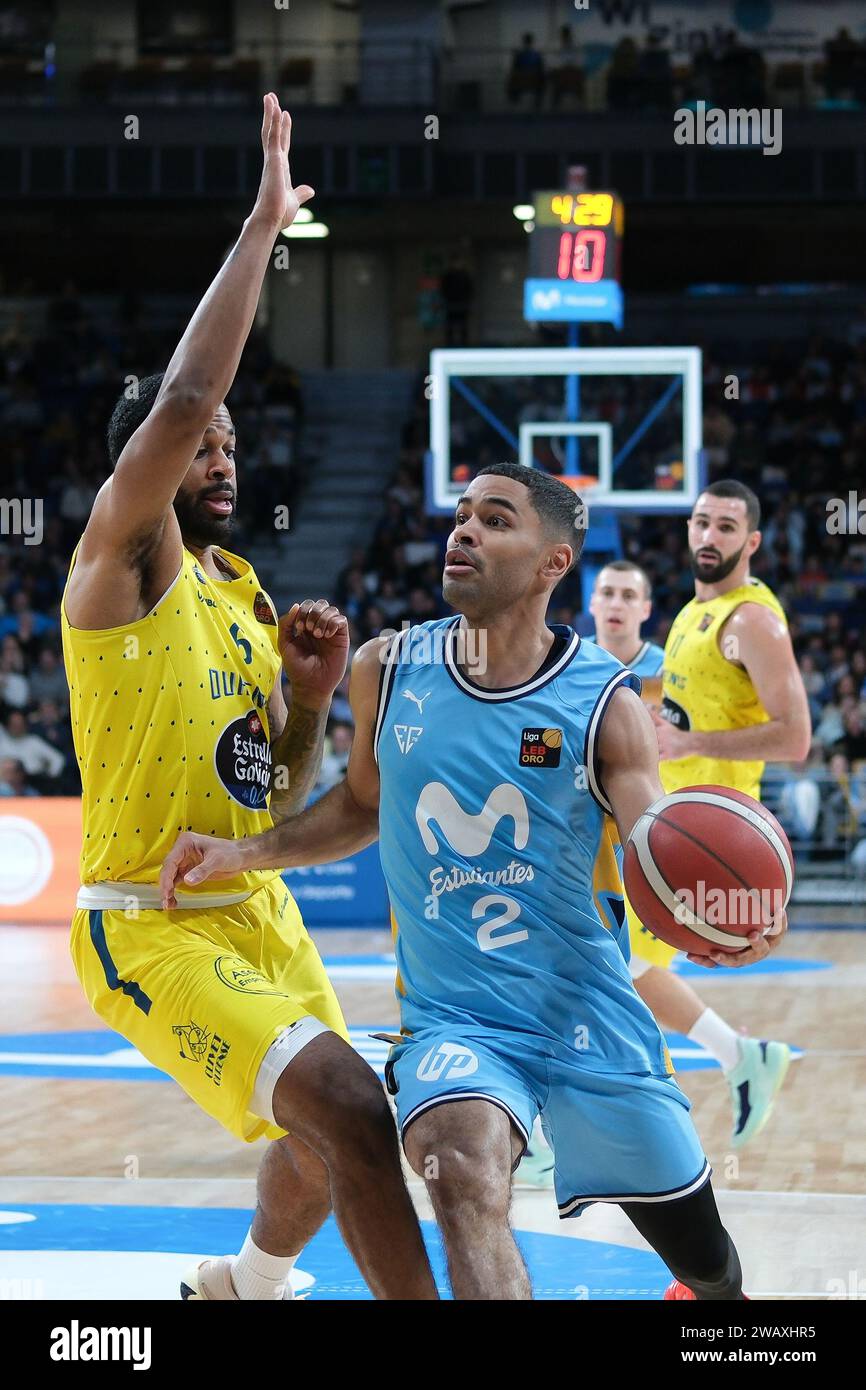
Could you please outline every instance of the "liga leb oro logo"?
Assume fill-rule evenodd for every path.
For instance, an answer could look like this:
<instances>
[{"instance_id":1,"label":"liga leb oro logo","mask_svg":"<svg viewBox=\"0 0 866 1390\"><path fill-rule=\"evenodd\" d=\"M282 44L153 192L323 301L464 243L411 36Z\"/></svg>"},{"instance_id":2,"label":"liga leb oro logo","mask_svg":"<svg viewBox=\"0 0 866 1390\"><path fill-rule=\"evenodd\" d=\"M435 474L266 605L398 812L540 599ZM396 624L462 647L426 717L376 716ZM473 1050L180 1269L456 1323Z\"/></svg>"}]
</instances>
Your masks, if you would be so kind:
<instances>
[{"instance_id":1,"label":"liga leb oro logo","mask_svg":"<svg viewBox=\"0 0 866 1390\"><path fill-rule=\"evenodd\" d=\"M548 768L559 768L562 746L562 730L557 728L527 728L522 731L519 758L520 765Z\"/></svg>"},{"instance_id":2,"label":"liga leb oro logo","mask_svg":"<svg viewBox=\"0 0 866 1390\"><path fill-rule=\"evenodd\" d=\"M704 632L711 626L715 619L715 615L711 613L707 613L702 618L698 626L698 632Z\"/></svg>"},{"instance_id":3,"label":"liga leb oro logo","mask_svg":"<svg viewBox=\"0 0 866 1390\"><path fill-rule=\"evenodd\" d=\"M254 617L261 623L276 626L276 621L273 610L269 601L263 591L258 591L255 598L253 606Z\"/></svg>"}]
</instances>

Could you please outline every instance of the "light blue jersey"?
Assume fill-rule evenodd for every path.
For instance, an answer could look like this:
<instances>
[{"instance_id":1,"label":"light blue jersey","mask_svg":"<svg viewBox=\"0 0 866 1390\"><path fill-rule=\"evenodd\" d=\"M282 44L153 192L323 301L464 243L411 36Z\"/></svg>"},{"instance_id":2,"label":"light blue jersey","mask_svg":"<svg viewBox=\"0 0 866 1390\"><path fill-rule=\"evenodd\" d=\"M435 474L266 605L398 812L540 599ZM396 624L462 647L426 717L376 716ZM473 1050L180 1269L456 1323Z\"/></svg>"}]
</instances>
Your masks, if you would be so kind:
<instances>
[{"instance_id":1,"label":"light blue jersey","mask_svg":"<svg viewBox=\"0 0 866 1390\"><path fill-rule=\"evenodd\" d=\"M381 682L375 744L380 773L380 851L393 912L403 1032L410 1033L454 1023L505 1035L518 1031L532 1048L565 1047L574 1064L588 1072L669 1075L671 1069L657 1024L633 989L620 940L624 911L611 810L598 770L598 735L611 696L621 687L639 690L639 681L613 657L565 627L556 629L563 648L551 665L521 687L487 691L466 677L457 658L465 634L456 617L407 629L394 640Z\"/></svg>"},{"instance_id":2,"label":"light blue jersey","mask_svg":"<svg viewBox=\"0 0 866 1390\"><path fill-rule=\"evenodd\" d=\"M628 669L643 680L652 678L661 674L664 661L664 649L656 644L646 640L640 645L633 659L627 663ZM586 640L597 645L597 638L594 634Z\"/></svg>"},{"instance_id":3,"label":"light blue jersey","mask_svg":"<svg viewBox=\"0 0 866 1390\"><path fill-rule=\"evenodd\" d=\"M555 1155L555 1188L561 1217L577 1217L590 1202L672 1201L697 1191L710 1172L657 1024L629 980L616 830L598 766L598 733L612 695L622 687L639 690L640 681L614 658L567 627L554 629L557 640L544 666L525 685L505 690L485 690L468 678L460 647L471 638L455 618L409 628L393 641L381 681L374 742L380 773L380 850L392 906L403 1036L390 1052L385 1079L395 1101L401 1134L434 1107L479 1099L505 1112L525 1145L538 1115Z\"/></svg>"}]
</instances>

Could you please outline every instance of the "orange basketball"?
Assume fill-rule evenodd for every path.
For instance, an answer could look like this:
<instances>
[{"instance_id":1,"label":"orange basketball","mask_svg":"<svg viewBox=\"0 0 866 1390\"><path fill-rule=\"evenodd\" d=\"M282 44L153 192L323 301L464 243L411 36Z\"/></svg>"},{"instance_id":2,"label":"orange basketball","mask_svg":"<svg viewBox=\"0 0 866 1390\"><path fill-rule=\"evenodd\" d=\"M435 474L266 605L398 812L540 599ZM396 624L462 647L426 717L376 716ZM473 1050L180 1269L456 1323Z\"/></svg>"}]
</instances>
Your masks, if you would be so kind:
<instances>
[{"instance_id":1,"label":"orange basketball","mask_svg":"<svg viewBox=\"0 0 866 1390\"><path fill-rule=\"evenodd\" d=\"M685 952L707 955L714 951L736 952L744 948L742 938L753 930L767 931L775 914L787 905L793 882L794 862L787 836L776 818L752 797L721 786L693 786L665 796L646 809L633 828L624 851L624 883L630 903L643 924L659 938Z\"/></svg>"}]
</instances>

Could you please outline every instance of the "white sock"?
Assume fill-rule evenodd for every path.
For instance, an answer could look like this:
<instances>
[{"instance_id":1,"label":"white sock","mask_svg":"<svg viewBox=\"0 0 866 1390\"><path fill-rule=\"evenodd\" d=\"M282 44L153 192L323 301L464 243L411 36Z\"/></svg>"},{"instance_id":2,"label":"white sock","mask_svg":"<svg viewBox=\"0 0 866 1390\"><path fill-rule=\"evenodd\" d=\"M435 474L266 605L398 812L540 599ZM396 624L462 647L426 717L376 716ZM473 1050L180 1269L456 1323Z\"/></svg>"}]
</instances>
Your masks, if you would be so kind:
<instances>
[{"instance_id":1,"label":"white sock","mask_svg":"<svg viewBox=\"0 0 866 1390\"><path fill-rule=\"evenodd\" d=\"M688 1037L698 1043L717 1060L725 1072L732 1070L740 1061L739 1036L731 1026L710 1008L706 1008L688 1033Z\"/></svg>"},{"instance_id":2,"label":"white sock","mask_svg":"<svg viewBox=\"0 0 866 1390\"><path fill-rule=\"evenodd\" d=\"M233 1258L231 1269L231 1281L240 1300L279 1300L284 1298L288 1286L290 1291L289 1274L299 1256L283 1257L274 1256L259 1249L248 1232L240 1254Z\"/></svg>"}]
</instances>

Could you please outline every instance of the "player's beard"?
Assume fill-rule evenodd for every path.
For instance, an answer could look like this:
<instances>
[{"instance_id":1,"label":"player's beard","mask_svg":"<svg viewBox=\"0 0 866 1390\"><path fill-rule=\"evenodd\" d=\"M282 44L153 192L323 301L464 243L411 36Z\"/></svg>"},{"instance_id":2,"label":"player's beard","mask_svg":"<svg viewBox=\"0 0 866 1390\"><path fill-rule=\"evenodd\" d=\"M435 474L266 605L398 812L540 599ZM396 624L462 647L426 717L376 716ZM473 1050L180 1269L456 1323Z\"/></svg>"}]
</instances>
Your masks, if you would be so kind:
<instances>
[{"instance_id":1,"label":"player's beard","mask_svg":"<svg viewBox=\"0 0 866 1390\"><path fill-rule=\"evenodd\" d=\"M174 501L174 508L184 542L200 547L223 544L229 539L234 525L236 496L233 492L233 510L227 516L220 516L211 512L205 507L203 495L178 492Z\"/></svg>"},{"instance_id":2,"label":"player's beard","mask_svg":"<svg viewBox=\"0 0 866 1390\"><path fill-rule=\"evenodd\" d=\"M694 576L701 582L710 584L719 582L728 577L741 560L745 546L745 541L740 549L726 559L721 559L714 565L709 565L705 562L700 562L695 551L690 550L690 561Z\"/></svg>"}]
</instances>

